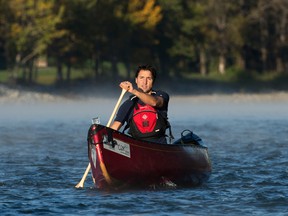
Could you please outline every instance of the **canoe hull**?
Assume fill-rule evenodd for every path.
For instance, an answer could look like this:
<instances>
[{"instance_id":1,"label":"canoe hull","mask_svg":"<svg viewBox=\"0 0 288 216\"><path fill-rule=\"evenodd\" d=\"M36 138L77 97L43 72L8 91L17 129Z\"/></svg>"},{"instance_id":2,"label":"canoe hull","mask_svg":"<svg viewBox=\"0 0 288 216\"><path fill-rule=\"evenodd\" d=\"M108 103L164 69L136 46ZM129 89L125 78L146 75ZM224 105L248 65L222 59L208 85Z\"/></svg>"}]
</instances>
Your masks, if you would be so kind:
<instances>
[{"instance_id":1,"label":"canoe hull","mask_svg":"<svg viewBox=\"0 0 288 216\"><path fill-rule=\"evenodd\" d=\"M183 144L161 144L137 140L124 134L101 125L92 125L89 131L88 138L88 155L92 170L92 174L94 181L96 187L102 189L140 188L154 187L159 186L176 186L185 187L198 185L208 180L211 173L211 165L207 148L201 145Z\"/></svg>"}]
</instances>

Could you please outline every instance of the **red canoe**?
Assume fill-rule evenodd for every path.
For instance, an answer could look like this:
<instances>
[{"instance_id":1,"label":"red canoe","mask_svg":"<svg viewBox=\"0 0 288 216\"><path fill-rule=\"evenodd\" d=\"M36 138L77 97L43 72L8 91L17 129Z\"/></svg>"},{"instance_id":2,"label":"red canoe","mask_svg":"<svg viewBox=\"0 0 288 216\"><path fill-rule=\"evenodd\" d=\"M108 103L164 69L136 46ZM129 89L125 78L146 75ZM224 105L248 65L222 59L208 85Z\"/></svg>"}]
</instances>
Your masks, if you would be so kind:
<instances>
[{"instance_id":1,"label":"red canoe","mask_svg":"<svg viewBox=\"0 0 288 216\"><path fill-rule=\"evenodd\" d=\"M208 180L211 173L211 165L208 153L208 149L202 144L202 140L195 134L189 132L189 137L184 136L173 144L162 144L137 140L127 135L102 125L92 124L88 133L88 155L92 170L93 179L96 187L102 189L146 188L160 186L165 186L186 187L198 185Z\"/></svg>"}]
</instances>

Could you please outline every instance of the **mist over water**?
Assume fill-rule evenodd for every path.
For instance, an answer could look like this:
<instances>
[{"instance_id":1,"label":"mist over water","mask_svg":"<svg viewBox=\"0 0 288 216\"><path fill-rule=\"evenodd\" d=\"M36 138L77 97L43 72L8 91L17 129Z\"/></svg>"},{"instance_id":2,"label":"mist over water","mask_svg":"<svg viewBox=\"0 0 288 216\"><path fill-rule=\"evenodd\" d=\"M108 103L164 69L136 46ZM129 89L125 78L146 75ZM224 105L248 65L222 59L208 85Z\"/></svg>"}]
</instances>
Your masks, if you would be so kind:
<instances>
[{"instance_id":1,"label":"mist over water","mask_svg":"<svg viewBox=\"0 0 288 216\"><path fill-rule=\"evenodd\" d=\"M263 118L267 119L284 118L288 118L287 106L288 104L288 98L283 95L276 95L270 95L221 95L191 96L171 96L169 108L169 117L171 121L186 120L188 115L194 119L202 118L201 119L217 118L221 119L238 118ZM96 116L103 118L103 124L108 121L118 99L119 98L86 98L84 97L79 99L65 99L53 101L31 101L25 102L9 101L1 104L0 120L16 120L38 121L50 119L53 120L61 119L80 120L90 119ZM123 101L129 96L127 94Z\"/></svg>"},{"instance_id":2,"label":"mist over water","mask_svg":"<svg viewBox=\"0 0 288 216\"><path fill-rule=\"evenodd\" d=\"M169 117L176 139L184 129L192 130L203 139L209 150L213 168L212 176L208 182L201 186L187 189L172 189L111 192L101 192L94 188L89 175L84 189L80 190L74 188L82 176L88 163L86 137L89 126L93 117L99 116L103 125L107 123L118 99L118 95L104 99L100 97L56 98L46 100L12 100L0 99L0 203L1 215L19 215L23 214L38 215L170 215L282 215L287 215L288 209L288 147L288 95L283 93L258 95L218 95L182 96L170 95Z\"/></svg>"}]
</instances>

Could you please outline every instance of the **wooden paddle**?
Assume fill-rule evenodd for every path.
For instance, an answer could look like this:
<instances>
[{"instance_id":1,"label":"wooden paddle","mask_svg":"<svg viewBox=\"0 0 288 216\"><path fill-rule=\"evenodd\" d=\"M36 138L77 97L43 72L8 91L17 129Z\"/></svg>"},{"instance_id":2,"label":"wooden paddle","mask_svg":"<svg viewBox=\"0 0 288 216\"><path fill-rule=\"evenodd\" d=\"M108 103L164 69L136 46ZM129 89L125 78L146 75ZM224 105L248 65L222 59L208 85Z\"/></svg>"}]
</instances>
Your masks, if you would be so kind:
<instances>
[{"instance_id":1,"label":"wooden paddle","mask_svg":"<svg viewBox=\"0 0 288 216\"><path fill-rule=\"evenodd\" d=\"M125 93L126 93L127 90L124 89L123 88L120 96L113 111L111 116L106 126L109 127L110 127L111 124L118 109L123 98ZM76 188L82 188L84 187L84 183L89 172L91 168L91 164L89 163L83 175L81 180L80 181L75 187ZM101 168L105 170L102 170L103 174L104 174L108 175L104 164L102 164Z\"/></svg>"}]
</instances>

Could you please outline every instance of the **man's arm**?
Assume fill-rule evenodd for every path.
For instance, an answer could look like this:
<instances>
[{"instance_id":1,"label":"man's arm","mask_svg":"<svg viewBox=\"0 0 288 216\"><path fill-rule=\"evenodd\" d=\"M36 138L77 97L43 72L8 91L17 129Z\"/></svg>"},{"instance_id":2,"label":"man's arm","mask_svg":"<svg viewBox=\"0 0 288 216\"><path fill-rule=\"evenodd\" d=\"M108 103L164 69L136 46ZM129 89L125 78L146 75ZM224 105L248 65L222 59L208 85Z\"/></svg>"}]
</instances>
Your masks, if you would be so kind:
<instances>
[{"instance_id":1,"label":"man's arm","mask_svg":"<svg viewBox=\"0 0 288 216\"><path fill-rule=\"evenodd\" d=\"M163 106L164 100L162 97L158 96L154 96L147 93L142 92L136 89L132 89L134 90L131 93L133 94L146 104L147 104L154 107L161 108Z\"/></svg>"},{"instance_id":2,"label":"man's arm","mask_svg":"<svg viewBox=\"0 0 288 216\"><path fill-rule=\"evenodd\" d=\"M164 99L162 97L158 96L153 96L149 94L142 91L140 90L142 89L137 89L133 88L133 84L127 81L126 81L121 83L120 82L120 87L126 90L137 97L146 104L147 104L154 107L160 108L162 107L164 103Z\"/></svg>"},{"instance_id":3,"label":"man's arm","mask_svg":"<svg viewBox=\"0 0 288 216\"><path fill-rule=\"evenodd\" d=\"M130 105L130 100L126 100L119 108L113 123L110 125L110 129L111 128L115 130L119 130L125 122L125 121L127 117L127 111L128 111L130 106L129 103Z\"/></svg>"}]
</instances>

